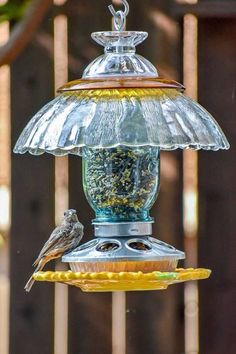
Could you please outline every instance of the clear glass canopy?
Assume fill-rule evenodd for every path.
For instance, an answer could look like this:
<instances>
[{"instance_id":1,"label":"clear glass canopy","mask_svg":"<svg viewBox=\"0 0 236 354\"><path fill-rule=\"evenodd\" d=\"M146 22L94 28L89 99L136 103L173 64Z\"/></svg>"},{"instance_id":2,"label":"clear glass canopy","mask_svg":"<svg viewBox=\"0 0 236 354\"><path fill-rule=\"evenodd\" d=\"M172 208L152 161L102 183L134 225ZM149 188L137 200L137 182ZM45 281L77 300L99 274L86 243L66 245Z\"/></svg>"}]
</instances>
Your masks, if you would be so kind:
<instances>
[{"instance_id":1,"label":"clear glass canopy","mask_svg":"<svg viewBox=\"0 0 236 354\"><path fill-rule=\"evenodd\" d=\"M162 150L187 149L203 149L208 150L229 149L229 144L223 132L212 116L200 105L183 94L182 86L172 81L160 80L154 66L146 59L136 54L135 46L143 41L148 35L144 32L115 32L99 32L91 35L97 42L105 46L105 53L90 64L84 71L83 79L74 83L69 83L60 90L60 95L41 109L31 120L23 131L14 149L16 153L23 153L28 152L37 155L47 152L56 155L76 154L81 156L83 147L98 148L110 148L120 146L154 146Z\"/></svg>"}]
</instances>

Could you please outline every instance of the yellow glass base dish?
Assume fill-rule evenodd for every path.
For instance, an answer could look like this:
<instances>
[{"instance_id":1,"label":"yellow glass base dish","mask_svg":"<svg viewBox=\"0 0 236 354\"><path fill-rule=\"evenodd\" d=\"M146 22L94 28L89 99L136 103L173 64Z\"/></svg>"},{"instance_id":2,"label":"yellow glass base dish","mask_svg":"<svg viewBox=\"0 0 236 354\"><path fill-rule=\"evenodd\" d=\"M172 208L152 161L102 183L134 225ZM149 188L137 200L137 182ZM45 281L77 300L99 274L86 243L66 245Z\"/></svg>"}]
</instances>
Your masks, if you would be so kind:
<instances>
[{"instance_id":1,"label":"yellow glass base dish","mask_svg":"<svg viewBox=\"0 0 236 354\"><path fill-rule=\"evenodd\" d=\"M163 272L155 271L150 273L134 272L126 272L114 273L110 272L88 273L84 273L68 271L56 271L38 272L34 274L34 279L37 281L41 281L58 282L78 287L85 292L99 292L122 291L133 291L156 290L164 290L170 285L182 282L205 279L209 278L211 271L207 269L194 269L178 269L174 272Z\"/></svg>"}]
</instances>

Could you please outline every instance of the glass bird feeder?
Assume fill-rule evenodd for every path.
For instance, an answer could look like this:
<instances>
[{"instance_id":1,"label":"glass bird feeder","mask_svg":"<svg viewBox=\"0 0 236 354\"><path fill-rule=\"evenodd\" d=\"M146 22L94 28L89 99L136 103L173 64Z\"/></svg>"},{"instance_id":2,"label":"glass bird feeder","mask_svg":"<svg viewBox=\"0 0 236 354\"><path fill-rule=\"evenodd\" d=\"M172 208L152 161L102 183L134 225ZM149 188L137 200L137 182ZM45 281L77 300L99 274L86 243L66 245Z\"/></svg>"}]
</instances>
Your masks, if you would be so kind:
<instances>
[{"instance_id":1,"label":"glass bird feeder","mask_svg":"<svg viewBox=\"0 0 236 354\"><path fill-rule=\"evenodd\" d=\"M34 155L39 155L45 152L58 156L70 154L82 156L83 172L83 186L86 197L96 216L94 220L95 238L62 257L62 261L70 264L72 272L175 272L178 260L186 258L184 253L167 244L152 237L152 225L154 221L150 214L150 210L157 198L160 185L160 151L178 149L210 150L229 149L229 144L221 129L213 118L203 107L183 94L184 86L174 81L161 79L155 67L146 59L136 53L136 46L145 40L149 34L144 32L124 31L125 18L128 13L128 3L124 1L125 11L115 12L113 7L109 7L114 16L115 31L93 33L91 37L105 48L105 54L94 60L85 70L82 79L71 82L59 89L60 95L50 102L35 115L23 131L14 149L15 154L29 152ZM38 280L48 280L40 274ZM184 280L196 279L196 271L194 276ZM70 272L69 278L74 279ZM178 281L175 276L172 281ZM61 281L66 281L62 276Z\"/></svg>"}]
</instances>

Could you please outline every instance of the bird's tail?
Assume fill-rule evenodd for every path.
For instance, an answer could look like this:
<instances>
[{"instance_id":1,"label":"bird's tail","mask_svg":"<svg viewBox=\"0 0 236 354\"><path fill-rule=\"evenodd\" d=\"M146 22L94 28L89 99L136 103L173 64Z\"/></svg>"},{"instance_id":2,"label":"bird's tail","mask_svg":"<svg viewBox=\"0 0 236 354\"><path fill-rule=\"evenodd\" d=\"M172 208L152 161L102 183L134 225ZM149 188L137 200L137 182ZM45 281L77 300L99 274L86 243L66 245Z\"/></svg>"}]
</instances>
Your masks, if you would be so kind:
<instances>
[{"instance_id":1,"label":"bird's tail","mask_svg":"<svg viewBox=\"0 0 236 354\"><path fill-rule=\"evenodd\" d=\"M44 266L46 262L45 263L44 259L41 259L41 260L38 265L34 272L26 284L24 288L24 289L26 292L30 292L31 289L35 281L33 277L36 272L41 271Z\"/></svg>"},{"instance_id":2,"label":"bird's tail","mask_svg":"<svg viewBox=\"0 0 236 354\"><path fill-rule=\"evenodd\" d=\"M32 275L26 284L24 288L24 289L26 292L30 292L31 289L35 281L33 277L33 275Z\"/></svg>"}]
</instances>

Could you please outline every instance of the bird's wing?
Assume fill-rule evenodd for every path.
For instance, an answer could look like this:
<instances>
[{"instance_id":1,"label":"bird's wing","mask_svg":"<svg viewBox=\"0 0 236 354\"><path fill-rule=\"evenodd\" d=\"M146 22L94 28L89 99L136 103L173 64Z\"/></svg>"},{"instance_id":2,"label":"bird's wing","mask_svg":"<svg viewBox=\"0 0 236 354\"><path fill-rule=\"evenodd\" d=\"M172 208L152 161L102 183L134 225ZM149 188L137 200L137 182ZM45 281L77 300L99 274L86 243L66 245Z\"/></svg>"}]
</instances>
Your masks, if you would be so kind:
<instances>
[{"instance_id":1,"label":"bird's wing","mask_svg":"<svg viewBox=\"0 0 236 354\"><path fill-rule=\"evenodd\" d=\"M71 225L67 224L69 225L63 225L56 227L50 236L48 240L43 247L33 265L36 266L37 266L42 257L46 254L60 242L58 241L64 240L64 239L71 231Z\"/></svg>"},{"instance_id":2,"label":"bird's wing","mask_svg":"<svg viewBox=\"0 0 236 354\"><path fill-rule=\"evenodd\" d=\"M81 224L80 223L76 223L69 229L63 234L61 234L60 238L58 238L56 243L54 243L53 247L48 248L48 250L44 253L43 257L57 258L78 246L78 245L81 240L83 236L83 228L81 228Z\"/></svg>"}]
</instances>

